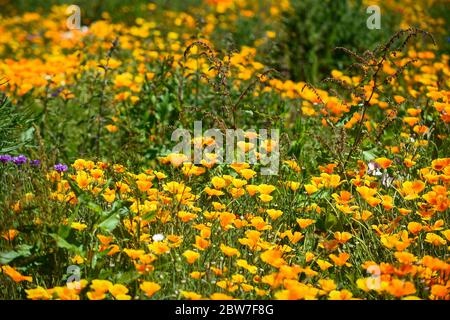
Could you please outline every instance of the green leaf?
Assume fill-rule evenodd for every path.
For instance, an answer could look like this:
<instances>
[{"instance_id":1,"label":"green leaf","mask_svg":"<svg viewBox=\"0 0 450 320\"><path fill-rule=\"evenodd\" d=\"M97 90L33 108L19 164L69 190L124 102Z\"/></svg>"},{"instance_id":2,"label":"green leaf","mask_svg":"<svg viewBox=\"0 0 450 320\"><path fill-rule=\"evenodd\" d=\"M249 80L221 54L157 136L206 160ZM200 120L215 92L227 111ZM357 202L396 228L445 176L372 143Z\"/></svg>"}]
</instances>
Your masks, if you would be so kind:
<instances>
[{"instance_id":1,"label":"green leaf","mask_svg":"<svg viewBox=\"0 0 450 320\"><path fill-rule=\"evenodd\" d=\"M77 197L79 201L79 203L80 205L83 201L82 195L84 194L82 189L80 188L79 187L77 183L71 179L67 179L67 183L68 182L70 186L72 191L74 192Z\"/></svg>"},{"instance_id":2,"label":"green leaf","mask_svg":"<svg viewBox=\"0 0 450 320\"><path fill-rule=\"evenodd\" d=\"M244 111L246 114L247 115L251 117L255 116L254 115L253 111L251 110L244 110Z\"/></svg>"},{"instance_id":3,"label":"green leaf","mask_svg":"<svg viewBox=\"0 0 450 320\"><path fill-rule=\"evenodd\" d=\"M0 252L0 264L4 265L9 263L15 259L21 256L22 255L18 252L14 251L10 251L6 252Z\"/></svg>"},{"instance_id":4,"label":"green leaf","mask_svg":"<svg viewBox=\"0 0 450 320\"><path fill-rule=\"evenodd\" d=\"M100 228L106 231L112 232L110 231L112 231L116 228L120 221L120 218L118 213L113 213L113 214L101 222L98 226Z\"/></svg>"},{"instance_id":5,"label":"green leaf","mask_svg":"<svg viewBox=\"0 0 450 320\"><path fill-rule=\"evenodd\" d=\"M31 251L32 247L32 246L25 244L23 244L16 247L16 251L20 253L23 256L27 256L31 255L30 249Z\"/></svg>"},{"instance_id":6,"label":"green leaf","mask_svg":"<svg viewBox=\"0 0 450 320\"><path fill-rule=\"evenodd\" d=\"M338 224L338 220L336 216L330 212L326 217L325 222L325 228L328 230L332 229L332 228Z\"/></svg>"},{"instance_id":7,"label":"green leaf","mask_svg":"<svg viewBox=\"0 0 450 320\"><path fill-rule=\"evenodd\" d=\"M55 240L58 247L61 248L66 249L71 252L78 254L81 254L82 252L81 248L69 243L64 239L57 234L53 234L55 233L49 235Z\"/></svg>"},{"instance_id":8,"label":"green leaf","mask_svg":"<svg viewBox=\"0 0 450 320\"><path fill-rule=\"evenodd\" d=\"M31 255L30 249L31 251L32 246L31 246L24 244L17 247L17 250L13 250L5 252L0 252L0 264L7 264L19 257L27 257Z\"/></svg>"},{"instance_id":9,"label":"green leaf","mask_svg":"<svg viewBox=\"0 0 450 320\"><path fill-rule=\"evenodd\" d=\"M35 131L35 129L34 127L30 127L30 128L21 134L21 142L23 143L27 143L33 139Z\"/></svg>"},{"instance_id":10,"label":"green leaf","mask_svg":"<svg viewBox=\"0 0 450 320\"><path fill-rule=\"evenodd\" d=\"M60 225L60 227L58 229L57 233L61 238L66 239L69 235L71 230L72 230L70 226L68 225ZM73 218L69 219L70 224L73 220Z\"/></svg>"},{"instance_id":11,"label":"green leaf","mask_svg":"<svg viewBox=\"0 0 450 320\"><path fill-rule=\"evenodd\" d=\"M89 202L87 205L89 208L97 214L101 214L103 211L100 205L97 204L93 202Z\"/></svg>"},{"instance_id":12,"label":"green leaf","mask_svg":"<svg viewBox=\"0 0 450 320\"><path fill-rule=\"evenodd\" d=\"M156 214L156 210L152 211L151 211L145 214L141 217L143 221L144 220L148 220L146 221L153 219Z\"/></svg>"},{"instance_id":13,"label":"green leaf","mask_svg":"<svg viewBox=\"0 0 450 320\"><path fill-rule=\"evenodd\" d=\"M376 157L375 153L374 155L375 149L370 149L372 150L363 151L363 159L367 162L371 161L376 158Z\"/></svg>"},{"instance_id":14,"label":"green leaf","mask_svg":"<svg viewBox=\"0 0 450 320\"><path fill-rule=\"evenodd\" d=\"M126 214L126 207L123 206L125 206L127 202L125 201L115 201L110 211L103 211L101 215L101 218L98 224L98 227L102 229L110 232L114 230L120 222L120 216Z\"/></svg>"},{"instance_id":15,"label":"green leaf","mask_svg":"<svg viewBox=\"0 0 450 320\"><path fill-rule=\"evenodd\" d=\"M115 282L119 283L126 284L130 283L134 281L140 277L139 273L138 273L135 271L130 271L128 272L120 273L119 272L115 278Z\"/></svg>"}]
</instances>

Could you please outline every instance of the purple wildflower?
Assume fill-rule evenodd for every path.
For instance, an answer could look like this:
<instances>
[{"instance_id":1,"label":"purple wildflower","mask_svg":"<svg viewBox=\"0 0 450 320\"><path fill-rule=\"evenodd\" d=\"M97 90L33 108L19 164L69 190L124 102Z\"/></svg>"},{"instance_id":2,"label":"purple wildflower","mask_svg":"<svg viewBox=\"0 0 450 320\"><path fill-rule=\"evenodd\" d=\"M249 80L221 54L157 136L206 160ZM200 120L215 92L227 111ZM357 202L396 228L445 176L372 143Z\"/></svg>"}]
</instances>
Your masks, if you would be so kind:
<instances>
[{"instance_id":1,"label":"purple wildflower","mask_svg":"<svg viewBox=\"0 0 450 320\"><path fill-rule=\"evenodd\" d=\"M19 155L19 156L13 158L12 160L16 165L20 165L26 163L28 158L23 155Z\"/></svg>"},{"instance_id":2,"label":"purple wildflower","mask_svg":"<svg viewBox=\"0 0 450 320\"><path fill-rule=\"evenodd\" d=\"M30 161L30 165L37 166L39 166L41 163L41 161L37 159L36 160L32 160Z\"/></svg>"},{"instance_id":3,"label":"purple wildflower","mask_svg":"<svg viewBox=\"0 0 450 320\"><path fill-rule=\"evenodd\" d=\"M59 172L63 172L67 171L68 168L67 165L66 165L59 163L55 165L54 166L54 170L58 171Z\"/></svg>"},{"instance_id":4,"label":"purple wildflower","mask_svg":"<svg viewBox=\"0 0 450 320\"><path fill-rule=\"evenodd\" d=\"M0 155L0 162L4 163L12 161L12 157L9 155Z\"/></svg>"},{"instance_id":5,"label":"purple wildflower","mask_svg":"<svg viewBox=\"0 0 450 320\"><path fill-rule=\"evenodd\" d=\"M63 91L63 87L59 87L52 93L52 97L56 97Z\"/></svg>"}]
</instances>

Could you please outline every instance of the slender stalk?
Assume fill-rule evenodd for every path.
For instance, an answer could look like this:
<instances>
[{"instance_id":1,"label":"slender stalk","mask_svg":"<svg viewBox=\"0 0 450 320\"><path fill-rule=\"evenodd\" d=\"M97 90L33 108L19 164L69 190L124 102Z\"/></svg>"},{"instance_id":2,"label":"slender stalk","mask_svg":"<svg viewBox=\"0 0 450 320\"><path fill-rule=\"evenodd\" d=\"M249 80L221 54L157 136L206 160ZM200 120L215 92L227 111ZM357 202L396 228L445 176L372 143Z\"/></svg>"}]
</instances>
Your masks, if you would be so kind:
<instances>
[{"instance_id":1,"label":"slender stalk","mask_svg":"<svg viewBox=\"0 0 450 320\"><path fill-rule=\"evenodd\" d=\"M114 51L118 45L118 38L115 38L110 49L109 50L106 57L106 64L99 66L104 69L104 73L102 81L101 91L99 104L98 109L98 123L96 139L96 153L97 157L100 157L100 150L101 132L103 120L103 108L105 97L105 91L108 81L107 77L109 69L109 63L111 58Z\"/></svg>"}]
</instances>

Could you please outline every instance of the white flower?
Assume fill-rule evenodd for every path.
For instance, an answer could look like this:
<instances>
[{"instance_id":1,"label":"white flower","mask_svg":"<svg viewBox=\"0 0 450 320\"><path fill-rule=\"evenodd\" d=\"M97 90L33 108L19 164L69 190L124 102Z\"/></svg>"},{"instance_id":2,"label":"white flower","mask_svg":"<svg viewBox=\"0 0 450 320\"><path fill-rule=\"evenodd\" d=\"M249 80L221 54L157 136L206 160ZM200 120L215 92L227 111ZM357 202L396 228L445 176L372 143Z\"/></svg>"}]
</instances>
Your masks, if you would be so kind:
<instances>
[{"instance_id":1,"label":"white flower","mask_svg":"<svg viewBox=\"0 0 450 320\"><path fill-rule=\"evenodd\" d=\"M165 237L164 236L163 234L155 234L154 236L153 234L152 240L156 242L163 241Z\"/></svg>"},{"instance_id":2,"label":"white flower","mask_svg":"<svg viewBox=\"0 0 450 320\"><path fill-rule=\"evenodd\" d=\"M380 165L374 161L370 161L368 164L368 173L374 176L381 176L382 174L380 170Z\"/></svg>"},{"instance_id":3,"label":"white flower","mask_svg":"<svg viewBox=\"0 0 450 320\"><path fill-rule=\"evenodd\" d=\"M394 179L395 178L391 177L387 174L383 174L382 179L382 185L386 187L390 187L391 186Z\"/></svg>"}]
</instances>

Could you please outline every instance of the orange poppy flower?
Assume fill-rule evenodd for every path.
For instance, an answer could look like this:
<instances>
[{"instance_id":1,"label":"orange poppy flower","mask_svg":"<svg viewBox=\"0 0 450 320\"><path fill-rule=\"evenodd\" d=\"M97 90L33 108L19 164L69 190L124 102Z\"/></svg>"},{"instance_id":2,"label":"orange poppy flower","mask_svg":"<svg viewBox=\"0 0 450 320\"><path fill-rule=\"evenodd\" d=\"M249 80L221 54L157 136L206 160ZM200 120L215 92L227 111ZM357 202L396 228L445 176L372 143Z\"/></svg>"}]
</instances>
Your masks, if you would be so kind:
<instances>
[{"instance_id":1,"label":"orange poppy flower","mask_svg":"<svg viewBox=\"0 0 450 320\"><path fill-rule=\"evenodd\" d=\"M345 265L347 266L351 266L351 264L347 263L348 258L349 260L350 255L347 253L339 253L338 257L334 254L330 254L329 256L332 261L336 264L334 265L341 266Z\"/></svg>"},{"instance_id":2,"label":"orange poppy flower","mask_svg":"<svg viewBox=\"0 0 450 320\"><path fill-rule=\"evenodd\" d=\"M197 252L190 250L186 250L183 254L183 255L186 259L189 264L193 264L200 256L201 255Z\"/></svg>"},{"instance_id":3,"label":"orange poppy flower","mask_svg":"<svg viewBox=\"0 0 450 320\"><path fill-rule=\"evenodd\" d=\"M226 186L226 182L223 178L219 177L213 177L211 180L211 182L213 185L215 189L221 189L225 187Z\"/></svg>"},{"instance_id":4,"label":"orange poppy flower","mask_svg":"<svg viewBox=\"0 0 450 320\"><path fill-rule=\"evenodd\" d=\"M332 268L332 264L327 261L320 259L319 259L315 262L318 264L320 269L324 271L330 268L331 266Z\"/></svg>"},{"instance_id":5,"label":"orange poppy flower","mask_svg":"<svg viewBox=\"0 0 450 320\"><path fill-rule=\"evenodd\" d=\"M203 251L204 250L208 247L210 246L210 241L207 240L200 237L201 236L196 236L195 238L195 242L194 247L196 247L198 249Z\"/></svg>"},{"instance_id":6,"label":"orange poppy flower","mask_svg":"<svg viewBox=\"0 0 450 320\"><path fill-rule=\"evenodd\" d=\"M238 258L240 255L240 253L238 249L228 246L222 243L220 246L221 251L227 256L232 256L236 255Z\"/></svg>"},{"instance_id":7,"label":"orange poppy flower","mask_svg":"<svg viewBox=\"0 0 450 320\"><path fill-rule=\"evenodd\" d=\"M269 202L274 198L270 195L266 194L262 194L258 196L260 197L258 198L260 198L262 202Z\"/></svg>"},{"instance_id":8,"label":"orange poppy flower","mask_svg":"<svg viewBox=\"0 0 450 320\"><path fill-rule=\"evenodd\" d=\"M339 291L335 290L331 291L329 294L329 299L332 300L352 300L353 294L349 291L345 289Z\"/></svg>"},{"instance_id":9,"label":"orange poppy flower","mask_svg":"<svg viewBox=\"0 0 450 320\"><path fill-rule=\"evenodd\" d=\"M250 169L243 169L238 173L241 175L247 180L251 179L255 174L256 176L256 172Z\"/></svg>"},{"instance_id":10,"label":"orange poppy flower","mask_svg":"<svg viewBox=\"0 0 450 320\"><path fill-rule=\"evenodd\" d=\"M386 290L388 293L396 297L407 296L405 295L410 295L416 292L415 286L412 282L400 280L398 279L393 279L390 283Z\"/></svg>"},{"instance_id":11,"label":"orange poppy flower","mask_svg":"<svg viewBox=\"0 0 450 320\"><path fill-rule=\"evenodd\" d=\"M405 200L413 200L419 197L419 193L423 191L425 188L425 183L419 180L414 180L416 181L406 181L402 184L402 188L400 191L402 194Z\"/></svg>"},{"instance_id":12,"label":"orange poppy flower","mask_svg":"<svg viewBox=\"0 0 450 320\"><path fill-rule=\"evenodd\" d=\"M437 171L441 171L450 164L450 158L441 158L432 161L432 165L431 165L433 169Z\"/></svg>"},{"instance_id":13,"label":"orange poppy flower","mask_svg":"<svg viewBox=\"0 0 450 320\"><path fill-rule=\"evenodd\" d=\"M271 185L264 184L260 184L259 186L258 184L258 190L261 194L268 195L269 195L276 189L275 186Z\"/></svg>"},{"instance_id":14,"label":"orange poppy flower","mask_svg":"<svg viewBox=\"0 0 450 320\"><path fill-rule=\"evenodd\" d=\"M282 251L281 251L277 249L270 249L268 250L263 252L260 256L262 261L271 265L274 267L278 268L285 264L285 260L282 257Z\"/></svg>"},{"instance_id":15,"label":"orange poppy flower","mask_svg":"<svg viewBox=\"0 0 450 320\"><path fill-rule=\"evenodd\" d=\"M354 200L352 194L349 192L344 190L342 191L341 191L339 195L337 193L333 193L332 196L335 200L337 204L347 204L353 201Z\"/></svg>"},{"instance_id":16,"label":"orange poppy flower","mask_svg":"<svg viewBox=\"0 0 450 320\"><path fill-rule=\"evenodd\" d=\"M246 185L245 188L248 193L250 196L254 196L258 191L258 186L254 185Z\"/></svg>"},{"instance_id":17,"label":"orange poppy flower","mask_svg":"<svg viewBox=\"0 0 450 320\"><path fill-rule=\"evenodd\" d=\"M185 299L192 300L200 300L202 299L202 295L198 294L194 292L189 291L185 291L181 290L180 293Z\"/></svg>"},{"instance_id":18,"label":"orange poppy flower","mask_svg":"<svg viewBox=\"0 0 450 320\"><path fill-rule=\"evenodd\" d=\"M210 296L211 301L212 300L232 300L235 299L231 296L221 293L215 293ZM218 0L213 0L216 1Z\"/></svg>"},{"instance_id":19,"label":"orange poppy flower","mask_svg":"<svg viewBox=\"0 0 450 320\"><path fill-rule=\"evenodd\" d=\"M172 153L167 156L168 160L172 165L174 167L179 167L182 163L187 161L189 160L187 156L183 154L178 154Z\"/></svg>"},{"instance_id":20,"label":"orange poppy flower","mask_svg":"<svg viewBox=\"0 0 450 320\"><path fill-rule=\"evenodd\" d=\"M5 265L6 266L2 266L2 271L12 279L16 282L20 282L25 281L32 282L33 280L34 279L30 276L24 276L19 272L12 267Z\"/></svg>"},{"instance_id":21,"label":"orange poppy flower","mask_svg":"<svg viewBox=\"0 0 450 320\"><path fill-rule=\"evenodd\" d=\"M417 222L410 222L407 227L410 232L415 235L415 234L419 233L422 229L423 228L422 224L421 224Z\"/></svg>"},{"instance_id":22,"label":"orange poppy flower","mask_svg":"<svg viewBox=\"0 0 450 320\"><path fill-rule=\"evenodd\" d=\"M145 293L148 297L152 297L155 293L161 289L161 286L155 282L145 281L141 284L140 285L140 289L145 292Z\"/></svg>"},{"instance_id":23,"label":"orange poppy flower","mask_svg":"<svg viewBox=\"0 0 450 320\"><path fill-rule=\"evenodd\" d=\"M410 264L416 261L417 259L413 254L406 252L396 252L394 255L400 263L405 264Z\"/></svg>"},{"instance_id":24,"label":"orange poppy flower","mask_svg":"<svg viewBox=\"0 0 450 320\"><path fill-rule=\"evenodd\" d=\"M318 191L318 189L316 185L314 184L307 184L305 185L304 186L304 187L307 193L310 195Z\"/></svg>"},{"instance_id":25,"label":"orange poppy flower","mask_svg":"<svg viewBox=\"0 0 450 320\"><path fill-rule=\"evenodd\" d=\"M267 209L267 211L266 211L268 215L269 215L272 220L275 220L279 218L283 213L283 211L279 210L271 209Z\"/></svg>"},{"instance_id":26,"label":"orange poppy flower","mask_svg":"<svg viewBox=\"0 0 450 320\"><path fill-rule=\"evenodd\" d=\"M316 220L310 219L305 219L297 218L296 221L302 229L304 229L308 227L308 226L313 224L317 221Z\"/></svg>"},{"instance_id":27,"label":"orange poppy flower","mask_svg":"<svg viewBox=\"0 0 450 320\"><path fill-rule=\"evenodd\" d=\"M394 95L394 99L397 104L400 104L405 101L405 98L399 95Z\"/></svg>"},{"instance_id":28,"label":"orange poppy flower","mask_svg":"<svg viewBox=\"0 0 450 320\"><path fill-rule=\"evenodd\" d=\"M367 203L373 207L377 205L382 202L382 200L375 198L374 195L378 192L374 189L372 189L366 186L362 186L356 188L357 191Z\"/></svg>"},{"instance_id":29,"label":"orange poppy flower","mask_svg":"<svg viewBox=\"0 0 450 320\"><path fill-rule=\"evenodd\" d=\"M392 160L385 158L378 158L374 160L376 161L375 162L380 165L381 168L386 169L392 164Z\"/></svg>"},{"instance_id":30,"label":"orange poppy flower","mask_svg":"<svg viewBox=\"0 0 450 320\"><path fill-rule=\"evenodd\" d=\"M352 235L350 233L346 232L335 232L334 234L334 238L340 243L342 244L348 242L352 237Z\"/></svg>"},{"instance_id":31,"label":"orange poppy flower","mask_svg":"<svg viewBox=\"0 0 450 320\"><path fill-rule=\"evenodd\" d=\"M2 235L2 236L5 240L12 241L19 233L19 231L15 229L9 229L9 230L4 232Z\"/></svg>"}]
</instances>

